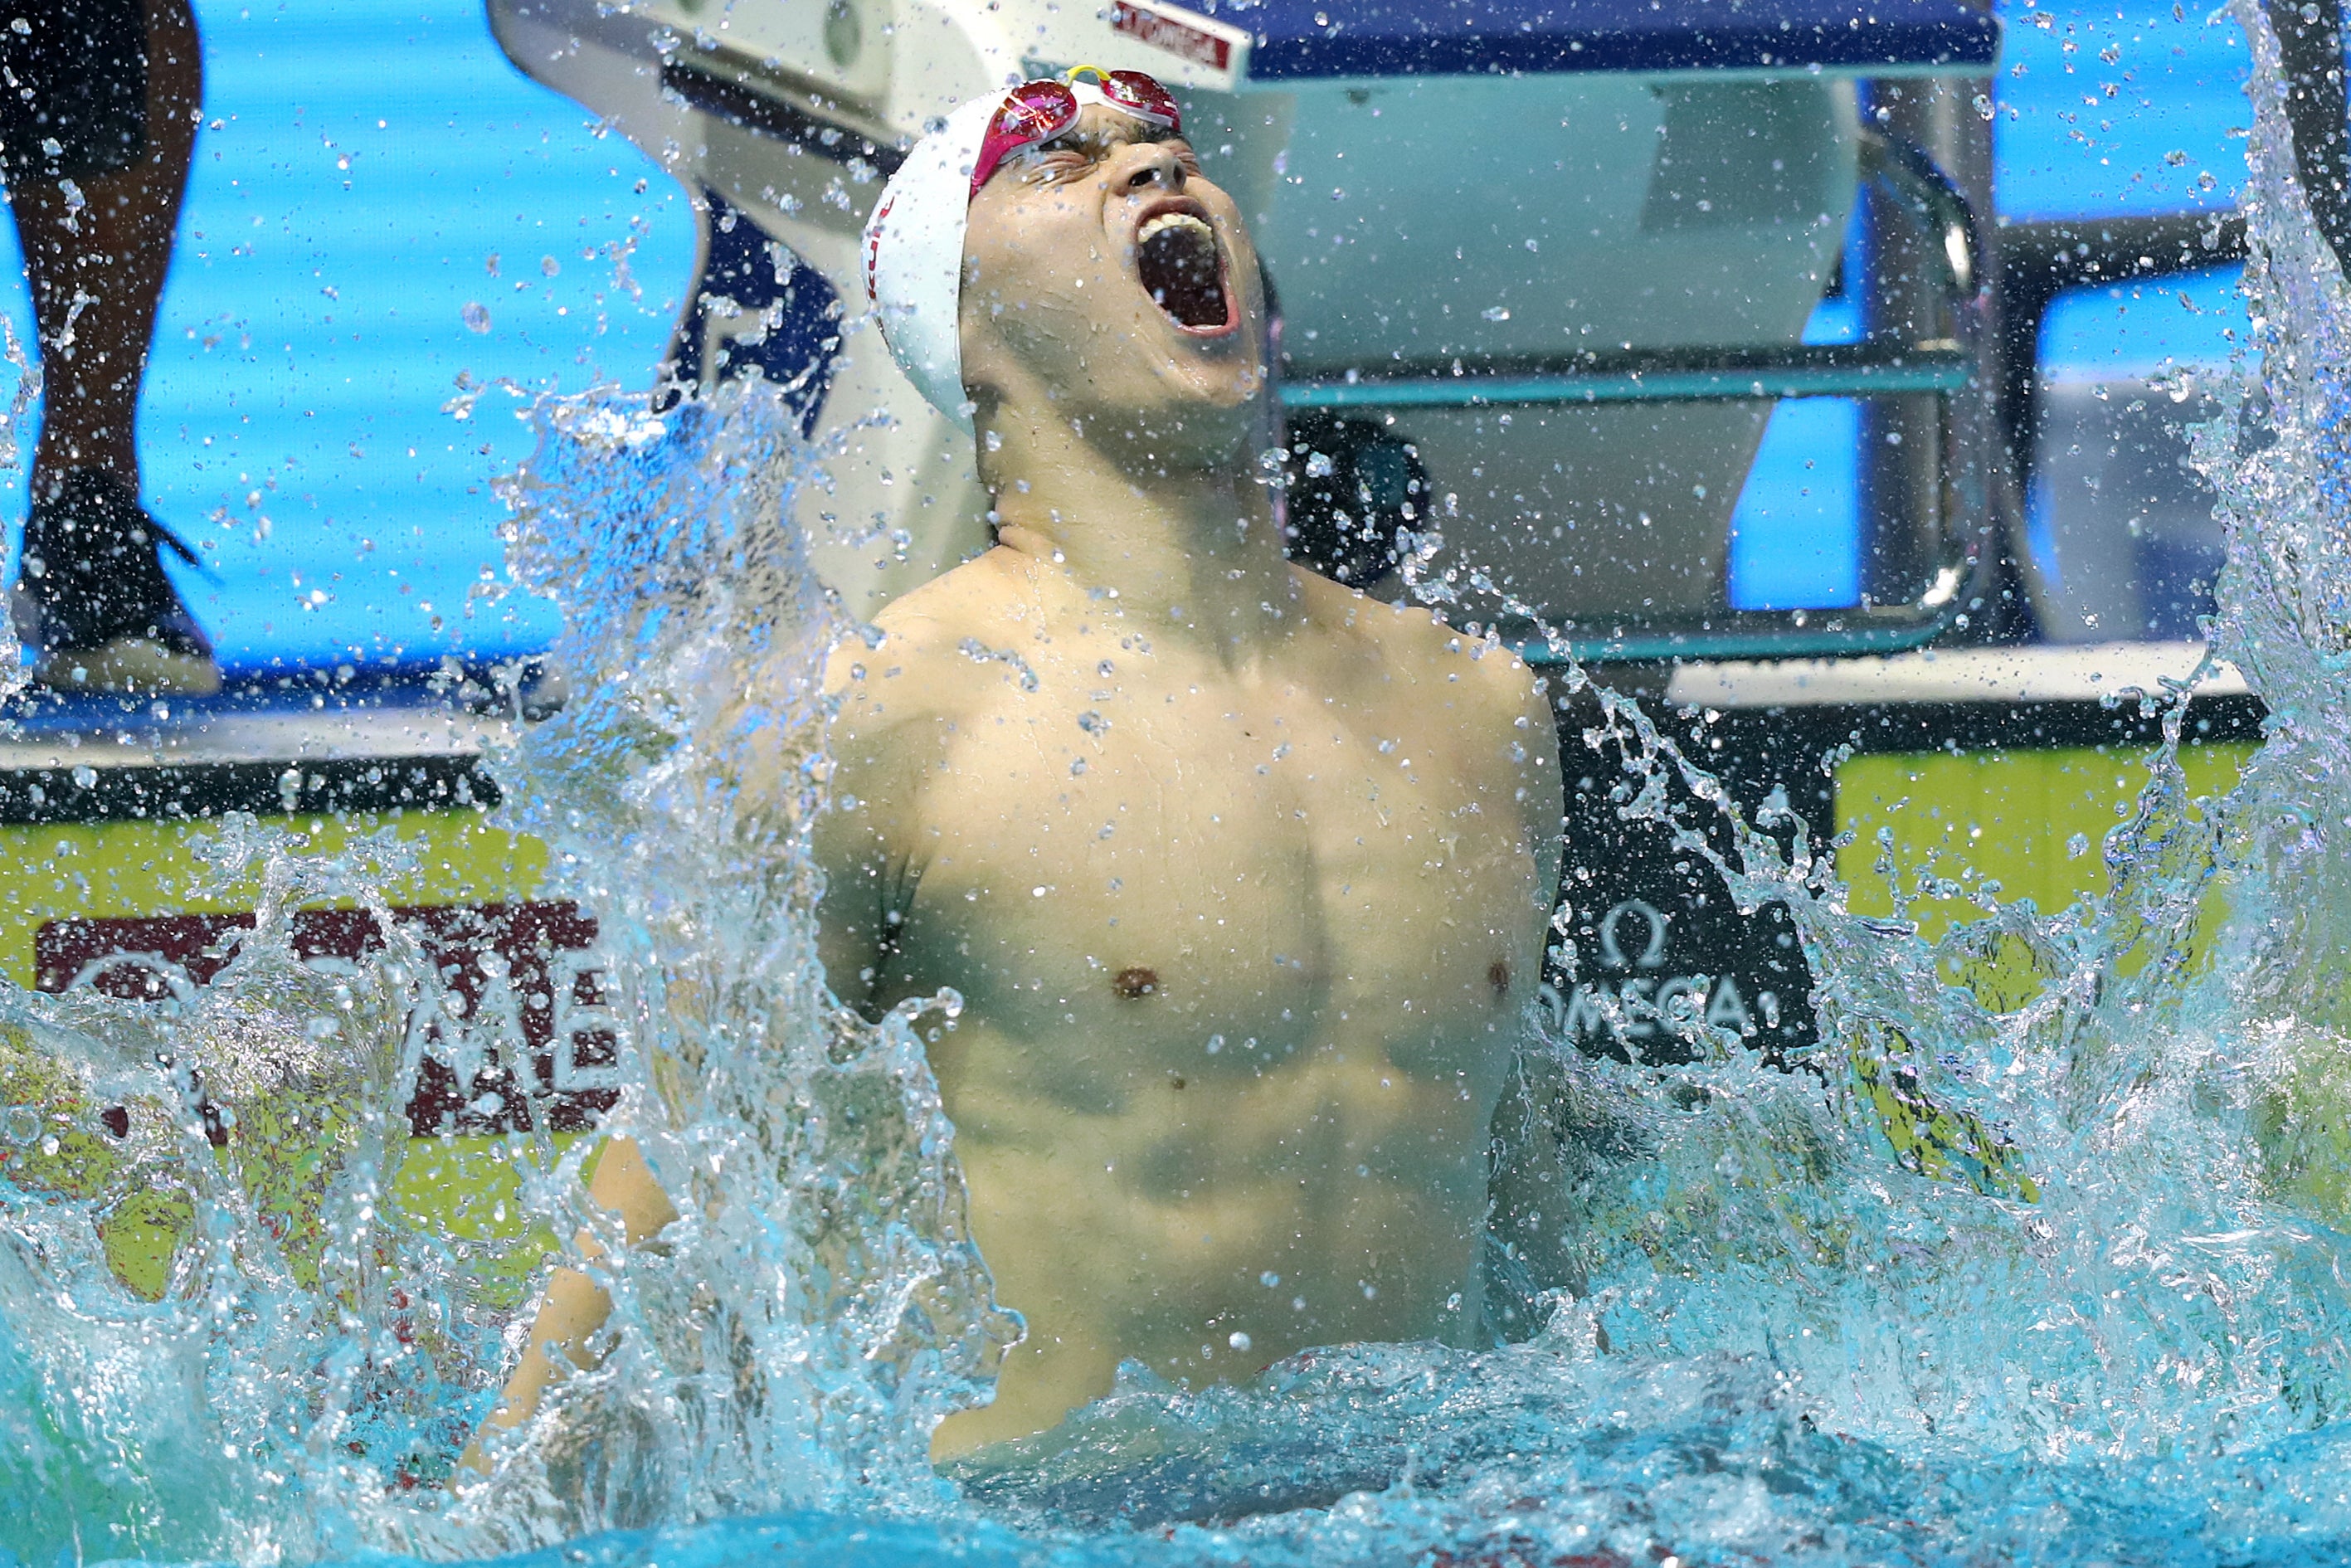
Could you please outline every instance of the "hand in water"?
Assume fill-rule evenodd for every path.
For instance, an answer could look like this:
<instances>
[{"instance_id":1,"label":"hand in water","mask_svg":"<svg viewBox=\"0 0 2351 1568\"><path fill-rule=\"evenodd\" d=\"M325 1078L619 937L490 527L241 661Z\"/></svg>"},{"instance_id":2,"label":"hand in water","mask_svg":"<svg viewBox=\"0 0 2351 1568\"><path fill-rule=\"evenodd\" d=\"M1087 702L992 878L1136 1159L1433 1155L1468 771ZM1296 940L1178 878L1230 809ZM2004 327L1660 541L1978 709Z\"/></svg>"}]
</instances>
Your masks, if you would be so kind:
<instances>
[{"instance_id":1,"label":"hand in water","mask_svg":"<svg viewBox=\"0 0 2351 1568\"><path fill-rule=\"evenodd\" d=\"M459 1460L460 1468L485 1474L491 1469L483 1447L487 1437L527 1423L535 1414L555 1369L549 1352L559 1352L581 1369L594 1364L584 1345L608 1318L612 1305L609 1294L582 1270L559 1268L549 1281L521 1358L508 1382L498 1408L485 1422L485 1432L466 1447ZM615 1137L603 1148L590 1184L590 1196L601 1206L621 1218L628 1244L634 1246L653 1238L677 1217L633 1140ZM604 1256L602 1246L583 1230L575 1242L590 1260Z\"/></svg>"}]
</instances>

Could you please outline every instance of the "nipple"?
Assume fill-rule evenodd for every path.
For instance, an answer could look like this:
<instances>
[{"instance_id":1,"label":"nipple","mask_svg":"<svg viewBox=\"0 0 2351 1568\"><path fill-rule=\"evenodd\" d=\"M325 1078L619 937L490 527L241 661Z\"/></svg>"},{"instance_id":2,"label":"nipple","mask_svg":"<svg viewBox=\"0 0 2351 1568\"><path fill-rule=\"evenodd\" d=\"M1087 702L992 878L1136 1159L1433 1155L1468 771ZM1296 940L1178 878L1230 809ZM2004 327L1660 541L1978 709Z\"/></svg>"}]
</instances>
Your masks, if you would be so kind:
<instances>
[{"instance_id":1,"label":"nipple","mask_svg":"<svg viewBox=\"0 0 2351 1568\"><path fill-rule=\"evenodd\" d=\"M1498 958L1490 964L1487 972L1487 978L1498 1001L1507 996L1511 983L1510 968L1505 960Z\"/></svg>"},{"instance_id":2,"label":"nipple","mask_svg":"<svg viewBox=\"0 0 2351 1568\"><path fill-rule=\"evenodd\" d=\"M1113 989L1122 999L1135 1000L1155 994L1160 984L1155 970L1146 967L1132 966L1118 971L1111 982Z\"/></svg>"}]
</instances>

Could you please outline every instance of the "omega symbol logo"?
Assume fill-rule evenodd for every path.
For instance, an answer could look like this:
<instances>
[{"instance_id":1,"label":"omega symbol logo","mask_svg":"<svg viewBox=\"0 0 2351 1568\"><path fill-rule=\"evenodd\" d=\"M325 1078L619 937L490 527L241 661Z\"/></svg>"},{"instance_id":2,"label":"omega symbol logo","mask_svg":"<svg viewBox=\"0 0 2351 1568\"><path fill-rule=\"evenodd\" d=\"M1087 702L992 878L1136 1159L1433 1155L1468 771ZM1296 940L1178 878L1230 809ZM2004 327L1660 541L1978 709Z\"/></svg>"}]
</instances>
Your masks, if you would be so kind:
<instances>
[{"instance_id":1,"label":"omega symbol logo","mask_svg":"<svg viewBox=\"0 0 2351 1568\"><path fill-rule=\"evenodd\" d=\"M1620 939L1620 929L1626 915L1637 916L1645 928L1644 945L1635 964L1640 968L1656 968L1665 963L1669 917L1646 901L1635 898L1621 902L1613 906L1601 923L1598 934L1601 963L1609 968L1621 969L1629 967Z\"/></svg>"}]
</instances>

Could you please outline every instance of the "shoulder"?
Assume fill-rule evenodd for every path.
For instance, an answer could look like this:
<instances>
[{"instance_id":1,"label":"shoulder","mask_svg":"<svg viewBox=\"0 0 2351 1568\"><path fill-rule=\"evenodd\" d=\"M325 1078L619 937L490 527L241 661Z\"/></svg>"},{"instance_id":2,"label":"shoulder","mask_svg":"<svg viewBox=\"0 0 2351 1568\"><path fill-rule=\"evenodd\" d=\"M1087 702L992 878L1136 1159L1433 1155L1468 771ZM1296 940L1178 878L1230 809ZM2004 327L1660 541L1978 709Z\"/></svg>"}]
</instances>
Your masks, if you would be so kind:
<instances>
[{"instance_id":1,"label":"shoulder","mask_svg":"<svg viewBox=\"0 0 2351 1568\"><path fill-rule=\"evenodd\" d=\"M843 638L827 657L825 692L834 704L836 748L844 740L899 738L941 728L1001 698L1004 688L1020 685L1020 661L1012 653L1018 625L1012 616L1012 588L992 552L965 563L884 606L872 624Z\"/></svg>"},{"instance_id":2,"label":"shoulder","mask_svg":"<svg viewBox=\"0 0 2351 1568\"><path fill-rule=\"evenodd\" d=\"M854 868L917 859L938 800L936 784L951 775L966 741L983 728L985 714L1004 701L1003 686L1019 674L987 654L990 644L1009 644L1001 628L1007 599L998 583L1000 569L982 568L983 556L885 605L870 624L853 627L834 644L824 661L823 689L830 713L824 745L830 807L816 819L818 859L838 876Z\"/></svg>"},{"instance_id":3,"label":"shoulder","mask_svg":"<svg viewBox=\"0 0 2351 1568\"><path fill-rule=\"evenodd\" d=\"M1541 676L1511 649L1460 632L1440 621L1423 606L1389 604L1332 580L1301 570L1309 616L1353 647L1363 664L1388 683L1425 688L1434 709L1448 711L1474 727L1530 727L1551 723Z\"/></svg>"}]
</instances>

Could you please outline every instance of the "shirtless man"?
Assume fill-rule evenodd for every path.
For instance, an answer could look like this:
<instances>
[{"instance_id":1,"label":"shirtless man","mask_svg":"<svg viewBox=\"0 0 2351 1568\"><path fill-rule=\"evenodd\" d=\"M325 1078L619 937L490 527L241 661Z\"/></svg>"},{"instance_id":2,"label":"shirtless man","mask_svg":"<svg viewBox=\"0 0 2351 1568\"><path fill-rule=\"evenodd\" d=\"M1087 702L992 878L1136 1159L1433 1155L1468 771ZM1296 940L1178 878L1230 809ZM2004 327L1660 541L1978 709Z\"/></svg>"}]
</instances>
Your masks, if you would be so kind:
<instances>
[{"instance_id":1,"label":"shirtless man","mask_svg":"<svg viewBox=\"0 0 2351 1568\"><path fill-rule=\"evenodd\" d=\"M820 825L821 955L837 995L873 1017L901 998L954 988L966 1009L931 1052L970 1193L972 1233L1027 1336L1003 1362L993 1404L950 1416L935 1436L940 1456L1042 1430L1105 1391L1127 1357L1182 1384L1245 1377L1303 1347L1351 1341L1479 1341L1490 1123L1538 977L1555 889L1562 800L1552 722L1531 672L1515 658L1287 563L1259 463L1270 425L1266 326L1255 254L1235 204L1202 173L1157 83L1123 72L1093 84L1033 83L960 112L910 156L869 232L869 271L893 353L941 408L973 410L997 546L881 612L882 643L837 656L836 809ZM539 1346L575 1347L606 1311L588 1280L568 1271L554 1285L496 1425L527 1416L549 1371ZM593 1189L642 1236L669 1213L636 1151L615 1145Z\"/></svg>"}]
</instances>

